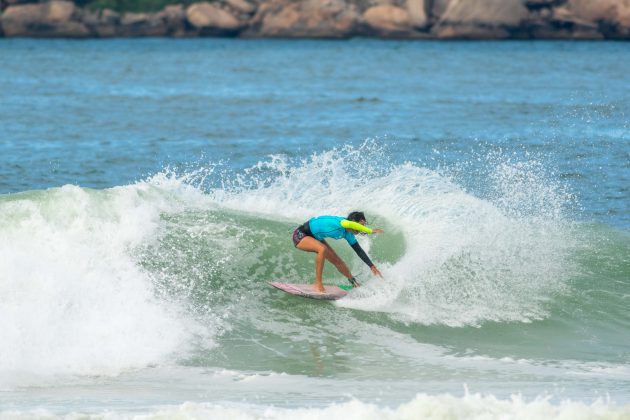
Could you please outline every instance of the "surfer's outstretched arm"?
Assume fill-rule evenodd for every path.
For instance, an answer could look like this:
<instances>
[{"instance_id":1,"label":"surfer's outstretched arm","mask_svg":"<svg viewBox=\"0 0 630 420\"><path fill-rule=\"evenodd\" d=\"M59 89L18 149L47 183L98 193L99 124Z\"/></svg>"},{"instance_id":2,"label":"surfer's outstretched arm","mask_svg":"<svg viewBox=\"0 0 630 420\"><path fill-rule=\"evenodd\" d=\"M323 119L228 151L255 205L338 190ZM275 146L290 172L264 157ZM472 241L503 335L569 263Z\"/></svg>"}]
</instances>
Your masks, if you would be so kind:
<instances>
[{"instance_id":1,"label":"surfer's outstretched arm","mask_svg":"<svg viewBox=\"0 0 630 420\"><path fill-rule=\"evenodd\" d=\"M357 242L350 246L352 247L352 248L362 261L366 263L370 268L374 275L382 276L380 272L377 267L376 267L362 248L358 242Z\"/></svg>"}]
</instances>

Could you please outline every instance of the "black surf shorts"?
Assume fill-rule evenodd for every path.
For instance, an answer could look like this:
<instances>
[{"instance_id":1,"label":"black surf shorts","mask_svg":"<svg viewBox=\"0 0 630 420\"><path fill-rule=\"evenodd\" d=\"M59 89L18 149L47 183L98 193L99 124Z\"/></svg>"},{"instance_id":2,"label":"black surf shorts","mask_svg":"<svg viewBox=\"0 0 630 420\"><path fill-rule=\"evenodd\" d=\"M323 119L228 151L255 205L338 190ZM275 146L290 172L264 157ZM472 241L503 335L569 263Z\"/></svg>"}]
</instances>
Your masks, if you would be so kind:
<instances>
[{"instance_id":1,"label":"black surf shorts","mask_svg":"<svg viewBox=\"0 0 630 420\"><path fill-rule=\"evenodd\" d=\"M297 246L302 239L307 236L309 236L307 234L298 228L294 230L292 237L293 242L295 247L297 247Z\"/></svg>"}]
</instances>

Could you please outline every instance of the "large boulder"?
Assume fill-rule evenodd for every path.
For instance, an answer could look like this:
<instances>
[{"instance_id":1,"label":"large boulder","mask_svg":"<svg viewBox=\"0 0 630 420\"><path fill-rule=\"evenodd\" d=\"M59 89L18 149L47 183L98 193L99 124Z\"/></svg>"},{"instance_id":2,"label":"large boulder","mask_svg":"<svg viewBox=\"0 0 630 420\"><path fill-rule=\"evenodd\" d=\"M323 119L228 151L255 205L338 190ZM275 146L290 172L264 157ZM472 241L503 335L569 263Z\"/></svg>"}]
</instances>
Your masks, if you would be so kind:
<instances>
[{"instance_id":1,"label":"large boulder","mask_svg":"<svg viewBox=\"0 0 630 420\"><path fill-rule=\"evenodd\" d=\"M186 10L186 18L190 25L203 35L235 35L245 27L246 22L241 21L227 11L214 4L207 2L191 4Z\"/></svg>"},{"instance_id":2,"label":"large boulder","mask_svg":"<svg viewBox=\"0 0 630 420\"><path fill-rule=\"evenodd\" d=\"M425 0L406 0L406 7L409 17L410 24L415 28L421 29L426 27L428 23L428 19L426 9Z\"/></svg>"},{"instance_id":3,"label":"large boulder","mask_svg":"<svg viewBox=\"0 0 630 420\"><path fill-rule=\"evenodd\" d=\"M368 8L364 13L363 18L368 27L374 31L375 35L387 37L390 36L403 36L413 31L410 15L407 10L391 5L379 5Z\"/></svg>"},{"instance_id":4,"label":"large boulder","mask_svg":"<svg viewBox=\"0 0 630 420\"><path fill-rule=\"evenodd\" d=\"M274 37L328 38L344 38L354 35L359 22L359 14L355 5L344 0L305 0L298 2L287 0L271 0L260 4L246 35L251 36Z\"/></svg>"},{"instance_id":5,"label":"large boulder","mask_svg":"<svg viewBox=\"0 0 630 420\"><path fill-rule=\"evenodd\" d=\"M15 5L9 6L2 14L0 21L5 36L10 37L18 36L39 37L86 37L90 35L88 28L79 20L80 13L73 2L60 0L55 0L45 3Z\"/></svg>"},{"instance_id":6,"label":"large boulder","mask_svg":"<svg viewBox=\"0 0 630 420\"><path fill-rule=\"evenodd\" d=\"M566 4L554 10L554 18L559 21L572 23L582 28L586 27L601 28L610 37L620 36L624 37L630 34L630 0L568 0Z\"/></svg>"},{"instance_id":7,"label":"large boulder","mask_svg":"<svg viewBox=\"0 0 630 420\"><path fill-rule=\"evenodd\" d=\"M523 21L527 20L529 12L521 0L451 0L447 8L433 29L434 33L440 38L504 38L510 36L510 31L519 27Z\"/></svg>"}]
</instances>

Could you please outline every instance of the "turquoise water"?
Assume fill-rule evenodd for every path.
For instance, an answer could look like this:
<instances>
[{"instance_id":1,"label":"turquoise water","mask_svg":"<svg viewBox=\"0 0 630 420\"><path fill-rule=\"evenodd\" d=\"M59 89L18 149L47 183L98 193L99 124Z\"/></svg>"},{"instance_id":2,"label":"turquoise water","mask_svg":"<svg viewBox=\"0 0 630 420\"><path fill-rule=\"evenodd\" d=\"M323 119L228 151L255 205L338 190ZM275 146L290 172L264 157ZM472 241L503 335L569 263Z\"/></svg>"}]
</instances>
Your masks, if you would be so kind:
<instances>
[{"instance_id":1,"label":"turquoise water","mask_svg":"<svg viewBox=\"0 0 630 420\"><path fill-rule=\"evenodd\" d=\"M627 95L629 51L624 43L504 42L453 42L174 40L53 41L0 39L0 256L0 417L65 415L245 418L390 418L550 417L630 417L630 316L627 309L630 297L630 100ZM335 304L290 297L266 285L267 280L312 281L313 256L294 250L289 236L296 225L317 214L344 214L353 209L364 209L372 225L385 229L385 235L360 239L386 278L376 280L343 242L332 244L365 286ZM335 285L342 277L328 266L324 282Z\"/></svg>"}]
</instances>

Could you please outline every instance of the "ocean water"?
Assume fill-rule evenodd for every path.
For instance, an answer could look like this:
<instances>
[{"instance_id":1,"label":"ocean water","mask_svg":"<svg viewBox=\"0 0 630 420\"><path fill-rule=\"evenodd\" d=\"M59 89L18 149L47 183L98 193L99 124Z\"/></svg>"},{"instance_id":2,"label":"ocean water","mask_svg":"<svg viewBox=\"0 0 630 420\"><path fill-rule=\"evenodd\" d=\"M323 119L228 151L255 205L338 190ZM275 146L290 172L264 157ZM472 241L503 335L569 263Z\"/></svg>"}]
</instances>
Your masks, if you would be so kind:
<instances>
[{"instance_id":1,"label":"ocean water","mask_svg":"<svg viewBox=\"0 0 630 420\"><path fill-rule=\"evenodd\" d=\"M263 40L97 40L84 41L0 39L0 418L414 419L419 418L630 418L630 97L629 50L626 43L504 42L267 41ZM358 238L385 276L377 280L343 242L332 243L364 285L338 302L320 302L289 296L268 286L267 281L311 282L314 275L314 256L294 250L290 234L298 224L317 214L343 214L358 209L365 211L371 225L385 229L385 235ZM342 276L327 265L324 283L342 283Z\"/></svg>"}]
</instances>

